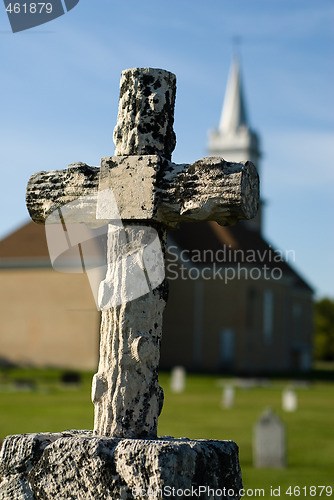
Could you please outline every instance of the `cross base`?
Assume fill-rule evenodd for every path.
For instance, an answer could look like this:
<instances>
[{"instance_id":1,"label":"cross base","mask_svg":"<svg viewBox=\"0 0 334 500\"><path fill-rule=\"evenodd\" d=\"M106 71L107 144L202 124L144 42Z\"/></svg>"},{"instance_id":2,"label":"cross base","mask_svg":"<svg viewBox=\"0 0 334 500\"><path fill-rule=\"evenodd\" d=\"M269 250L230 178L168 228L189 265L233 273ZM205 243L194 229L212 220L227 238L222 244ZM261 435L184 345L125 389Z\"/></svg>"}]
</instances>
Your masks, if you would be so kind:
<instances>
[{"instance_id":1,"label":"cross base","mask_svg":"<svg viewBox=\"0 0 334 500\"><path fill-rule=\"evenodd\" d=\"M239 499L242 484L237 445L231 441L199 440L177 439L170 437L152 439L125 439L96 436L90 431L70 431L61 433L46 433L9 436L5 439L0 457L0 475L4 481L0 485L0 499L11 499L34 500L38 498L52 498L108 500L114 499L131 500L137 499L144 500L154 498L160 500L168 497L214 499L222 498Z\"/></svg>"}]
</instances>

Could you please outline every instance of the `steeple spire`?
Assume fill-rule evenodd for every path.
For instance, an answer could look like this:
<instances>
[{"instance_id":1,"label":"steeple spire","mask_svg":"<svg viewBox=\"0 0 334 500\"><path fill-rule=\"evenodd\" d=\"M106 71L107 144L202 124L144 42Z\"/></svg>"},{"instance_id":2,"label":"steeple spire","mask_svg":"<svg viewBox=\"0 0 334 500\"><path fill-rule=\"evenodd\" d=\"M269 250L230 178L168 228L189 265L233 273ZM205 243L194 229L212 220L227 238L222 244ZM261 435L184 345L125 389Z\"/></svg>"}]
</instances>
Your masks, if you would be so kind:
<instances>
[{"instance_id":1,"label":"steeple spire","mask_svg":"<svg viewBox=\"0 0 334 500\"><path fill-rule=\"evenodd\" d=\"M243 93L240 70L240 66L238 58L235 55L230 70L221 117L219 127L219 131L224 134L236 133L241 127L247 127L247 117L245 103Z\"/></svg>"},{"instance_id":2,"label":"steeple spire","mask_svg":"<svg viewBox=\"0 0 334 500\"><path fill-rule=\"evenodd\" d=\"M247 115L243 90L241 76L239 54L238 46L240 42L240 37L233 37L234 49L234 53L227 83L223 108L218 129L223 134L235 133L242 127L248 127Z\"/></svg>"},{"instance_id":3,"label":"steeple spire","mask_svg":"<svg viewBox=\"0 0 334 500\"><path fill-rule=\"evenodd\" d=\"M208 151L211 156L223 156L226 161L245 161L250 160L259 168L260 149L258 136L250 127L248 121L242 85L239 57L234 55L231 65L219 127L209 132L209 138Z\"/></svg>"}]
</instances>

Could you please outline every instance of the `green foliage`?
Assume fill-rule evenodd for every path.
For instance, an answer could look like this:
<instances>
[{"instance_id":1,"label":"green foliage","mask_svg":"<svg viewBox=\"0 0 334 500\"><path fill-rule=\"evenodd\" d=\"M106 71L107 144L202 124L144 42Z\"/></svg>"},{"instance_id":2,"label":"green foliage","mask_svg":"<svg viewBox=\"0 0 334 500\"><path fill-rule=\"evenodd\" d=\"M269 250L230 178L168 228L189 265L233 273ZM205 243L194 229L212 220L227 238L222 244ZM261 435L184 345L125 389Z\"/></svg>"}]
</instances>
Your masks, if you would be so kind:
<instances>
[{"instance_id":1,"label":"green foliage","mask_svg":"<svg viewBox=\"0 0 334 500\"><path fill-rule=\"evenodd\" d=\"M327 298L325 298L315 303L315 357L317 360L328 361L334 361L334 301Z\"/></svg>"}]
</instances>

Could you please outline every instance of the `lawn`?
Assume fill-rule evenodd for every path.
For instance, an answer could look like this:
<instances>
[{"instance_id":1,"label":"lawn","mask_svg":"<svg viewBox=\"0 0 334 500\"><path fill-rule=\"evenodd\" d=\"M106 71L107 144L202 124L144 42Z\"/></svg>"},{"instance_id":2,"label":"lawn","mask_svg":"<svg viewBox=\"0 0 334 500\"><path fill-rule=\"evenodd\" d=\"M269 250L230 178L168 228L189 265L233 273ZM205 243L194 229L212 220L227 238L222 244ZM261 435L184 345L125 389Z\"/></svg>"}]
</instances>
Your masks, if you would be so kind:
<instances>
[{"instance_id":1,"label":"lawn","mask_svg":"<svg viewBox=\"0 0 334 500\"><path fill-rule=\"evenodd\" d=\"M295 387L298 397L298 410L292 414L281 410L281 395L288 382L283 380L271 381L268 386L245 389L237 387L234 408L226 410L221 408L222 387L227 381L214 376L188 376L184 394L173 394L169 388L169 374L162 373L159 378L165 392L165 403L159 422L158 434L179 437L234 440L239 446L244 486L248 492L247 496L263 496L263 490L266 498L277 496L281 498L320 498L320 489L310 491L310 486L334 486L334 383L315 381L308 386ZM93 427L93 406L90 400L90 386L92 374L83 373L80 387L65 387L60 384L61 371L12 370L8 372L0 372L0 440L9 434L44 431L57 431L69 429L88 429ZM267 406L272 407L286 425L288 449L288 467L282 470L256 469L252 467L252 441L253 425ZM22 386L22 379L35 381L35 387L29 390ZM286 492L291 485L293 494L289 496ZM324 490L321 497L327 497ZM271 495L271 488L276 491ZM15 383L20 378L21 383Z\"/></svg>"}]
</instances>

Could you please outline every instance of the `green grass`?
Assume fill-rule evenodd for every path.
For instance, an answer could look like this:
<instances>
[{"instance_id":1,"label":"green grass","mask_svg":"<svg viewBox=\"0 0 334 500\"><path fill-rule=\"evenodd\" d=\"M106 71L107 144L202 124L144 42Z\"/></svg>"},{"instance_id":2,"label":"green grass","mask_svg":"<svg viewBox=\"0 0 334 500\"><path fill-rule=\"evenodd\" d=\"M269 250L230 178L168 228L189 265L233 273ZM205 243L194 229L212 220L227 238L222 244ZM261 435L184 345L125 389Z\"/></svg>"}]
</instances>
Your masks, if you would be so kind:
<instances>
[{"instance_id":1,"label":"green grass","mask_svg":"<svg viewBox=\"0 0 334 500\"><path fill-rule=\"evenodd\" d=\"M169 376L161 373L160 382L165 392L165 403L159 422L158 434L179 437L234 440L240 447L240 460L245 488L250 490L265 489L266 498L270 498L270 487L281 488L280 498L290 498L285 493L289 486L308 487L322 485L333 485L334 475L334 383L330 381L314 382L307 388L297 388L298 400L298 411L294 413L286 413L281 410L281 394L288 381L282 380L272 381L268 387L259 387L248 389L237 388L234 408L227 410L221 408L222 384L227 382L213 376L188 376L186 389L183 394L173 394L169 389ZM88 429L93 427L93 406L90 400L90 387L92 374L83 374L80 388L66 389L59 384L61 371L11 370L0 374L0 440L9 434L45 431L59 431L73 428L80 429ZM271 406L284 422L287 430L288 454L288 467L282 470L256 469L252 467L252 437L254 424L267 406ZM30 392L21 392L13 390L13 380L18 378L29 378L36 381L36 389ZM319 498L319 495L314 496L301 490L300 498Z\"/></svg>"},{"instance_id":2,"label":"green grass","mask_svg":"<svg viewBox=\"0 0 334 500\"><path fill-rule=\"evenodd\" d=\"M281 410L281 396L283 388L287 386L287 381L272 382L268 388L236 389L236 399L234 408L227 410L220 407L222 389L216 377L188 377L186 393L180 395L169 393L167 377L163 376L161 382L165 389L165 405L159 423L159 433L192 438L223 439L232 439L238 444L240 451L240 460L245 488L252 489L263 488L270 498L270 486L281 487L281 497L290 498L283 493L291 486L308 486L329 485L334 486L334 383L314 383L307 389L297 389L299 409L294 413L286 413ZM252 465L252 443L253 427L261 414L267 406L271 406L284 422L287 430L288 450L288 468L281 470L254 469ZM304 498L313 498L308 493Z\"/></svg>"},{"instance_id":3,"label":"green grass","mask_svg":"<svg viewBox=\"0 0 334 500\"><path fill-rule=\"evenodd\" d=\"M62 372L58 370L32 370L15 369L0 373L0 440L9 434L33 432L43 432L47 431L54 432L69 429L89 429L93 427L93 406L90 400L90 394L92 375L87 373L81 374L81 383L79 387L64 387L60 382ZM34 381L36 385L35 390L29 391L16 389L15 381L23 379Z\"/></svg>"}]
</instances>

